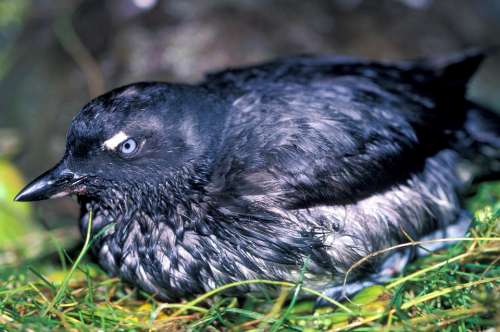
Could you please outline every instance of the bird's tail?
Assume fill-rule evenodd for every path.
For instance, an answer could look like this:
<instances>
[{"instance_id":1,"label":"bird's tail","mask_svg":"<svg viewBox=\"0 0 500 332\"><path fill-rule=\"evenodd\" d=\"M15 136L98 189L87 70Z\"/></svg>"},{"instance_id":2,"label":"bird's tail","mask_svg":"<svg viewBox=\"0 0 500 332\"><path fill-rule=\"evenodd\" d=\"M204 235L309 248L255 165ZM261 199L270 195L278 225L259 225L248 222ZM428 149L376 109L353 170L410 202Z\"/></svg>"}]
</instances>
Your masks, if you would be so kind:
<instances>
[{"instance_id":1,"label":"bird's tail","mask_svg":"<svg viewBox=\"0 0 500 332\"><path fill-rule=\"evenodd\" d=\"M457 97L459 99L464 97L469 81L476 72L486 57L496 52L494 48L490 49L470 49L466 51L445 56L402 62L402 67L407 69L407 73L411 76L417 85L419 85L429 92L437 96L445 98Z\"/></svg>"},{"instance_id":2,"label":"bird's tail","mask_svg":"<svg viewBox=\"0 0 500 332\"><path fill-rule=\"evenodd\" d=\"M444 120L448 122L454 122L453 126L457 131L455 138L455 148L466 160L470 161L469 174L470 180L500 179L500 114L472 102L466 100L466 91L470 80L486 57L492 54L498 54L500 50L497 46L486 49L472 49L445 57L423 60L415 67L430 70L435 74L428 76L429 81L423 83L435 94L437 99L444 105Z\"/></svg>"},{"instance_id":3,"label":"bird's tail","mask_svg":"<svg viewBox=\"0 0 500 332\"><path fill-rule=\"evenodd\" d=\"M471 162L470 164L474 165L470 172L471 180L479 181L488 180L500 180L500 115L493 111L485 108L469 101L463 129L457 133L455 144L455 149L467 160Z\"/></svg>"}]
</instances>

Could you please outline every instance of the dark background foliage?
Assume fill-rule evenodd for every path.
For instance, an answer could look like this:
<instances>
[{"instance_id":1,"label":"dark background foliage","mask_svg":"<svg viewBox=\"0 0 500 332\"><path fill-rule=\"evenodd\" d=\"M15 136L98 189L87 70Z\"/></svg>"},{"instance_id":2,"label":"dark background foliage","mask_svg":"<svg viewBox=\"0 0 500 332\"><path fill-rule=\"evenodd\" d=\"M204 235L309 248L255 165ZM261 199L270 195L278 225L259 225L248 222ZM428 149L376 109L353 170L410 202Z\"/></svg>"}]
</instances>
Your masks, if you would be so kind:
<instances>
[{"instance_id":1,"label":"dark background foliage","mask_svg":"<svg viewBox=\"0 0 500 332\"><path fill-rule=\"evenodd\" d=\"M59 1L0 0L0 129L13 128L21 144L13 159L29 179L57 162L64 150L65 133L71 119L86 102L103 91L134 81L152 80L192 82L201 79L206 72L233 66L253 63L279 56L302 53L344 54L381 59L393 59L440 55L470 47L490 46L500 43L500 1L496 0L334 0L314 1L292 0L225 0L203 1L107 0ZM472 88L473 97L496 108L500 109L500 62L498 56L488 61ZM76 215L76 205L69 200L39 204L38 214L48 225L69 220Z\"/></svg>"}]
</instances>

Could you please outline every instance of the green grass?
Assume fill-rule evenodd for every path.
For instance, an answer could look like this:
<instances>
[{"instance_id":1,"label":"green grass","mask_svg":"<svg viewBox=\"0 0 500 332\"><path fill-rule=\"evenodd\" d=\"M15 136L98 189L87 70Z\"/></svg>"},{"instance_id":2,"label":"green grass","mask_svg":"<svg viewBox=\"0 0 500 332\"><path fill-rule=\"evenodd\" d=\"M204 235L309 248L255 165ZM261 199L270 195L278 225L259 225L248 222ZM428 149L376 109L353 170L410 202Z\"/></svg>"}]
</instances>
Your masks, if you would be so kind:
<instances>
[{"instance_id":1,"label":"green grass","mask_svg":"<svg viewBox=\"0 0 500 332\"><path fill-rule=\"evenodd\" d=\"M242 330L269 331L312 331L321 330L344 331L412 331L416 330L477 331L500 324L499 308L500 304L500 182L479 185L476 194L468 200L468 208L475 214L475 221L467 237L446 249L414 262L408 267L403 275L390 281L386 285L367 288L350 300L340 304L325 297L333 306L315 309L313 300L303 300L302 294L325 296L303 286L301 280L296 284L264 280L253 280L225 285L191 300L180 303L163 303L136 289L104 274L99 268L84 257L91 242L88 237L81 252L73 261L63 249L76 240L78 235L68 230L31 234L16 245L0 252L0 330L16 331L30 329L34 331L68 330L81 331L133 331L156 330L181 331L238 331ZM258 283L280 288L279 296L273 298L266 294L258 297L249 294L244 301L220 295L223 291L243 283Z\"/></svg>"}]
</instances>

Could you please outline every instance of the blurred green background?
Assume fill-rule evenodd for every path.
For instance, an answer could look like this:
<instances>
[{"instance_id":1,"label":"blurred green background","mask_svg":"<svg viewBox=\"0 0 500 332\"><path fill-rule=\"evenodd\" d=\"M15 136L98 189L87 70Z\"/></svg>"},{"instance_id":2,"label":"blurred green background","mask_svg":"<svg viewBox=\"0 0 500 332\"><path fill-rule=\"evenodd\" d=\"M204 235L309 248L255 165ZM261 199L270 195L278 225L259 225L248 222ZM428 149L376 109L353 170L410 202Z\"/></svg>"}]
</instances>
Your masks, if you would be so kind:
<instances>
[{"instance_id":1,"label":"blurred green background","mask_svg":"<svg viewBox=\"0 0 500 332\"><path fill-rule=\"evenodd\" d=\"M216 0L212 1L98 0L71 1L67 0L0 0L0 234L11 239L33 226L29 222L31 212L38 225L50 228L63 225L76 227L77 206L70 198L34 204L33 212L27 204L12 203L12 197L21 185L21 174L29 180L56 163L64 151L66 130L72 118L89 99L111 88L135 81L148 80L181 81L191 82L201 79L204 73L226 67L252 63L288 54L307 53L345 54L380 59L394 59L438 55L473 47L500 45L500 0L336 0L314 1L292 0ZM500 110L500 58L496 56L486 62L471 88L471 97Z\"/></svg>"}]
</instances>

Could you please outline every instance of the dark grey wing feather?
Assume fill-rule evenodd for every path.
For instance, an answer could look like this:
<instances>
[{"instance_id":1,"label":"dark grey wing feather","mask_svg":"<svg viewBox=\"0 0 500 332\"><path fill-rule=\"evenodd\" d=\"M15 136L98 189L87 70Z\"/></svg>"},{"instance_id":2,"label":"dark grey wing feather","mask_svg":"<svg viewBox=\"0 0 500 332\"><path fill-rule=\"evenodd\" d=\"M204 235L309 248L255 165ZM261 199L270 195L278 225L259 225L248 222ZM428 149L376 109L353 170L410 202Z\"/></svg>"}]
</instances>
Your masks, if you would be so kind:
<instances>
[{"instance_id":1,"label":"dark grey wing feather","mask_svg":"<svg viewBox=\"0 0 500 332\"><path fill-rule=\"evenodd\" d=\"M294 207L307 207L319 204L342 204L354 202L393 185L419 169L427 157L445 147L449 140L448 133L462 124L465 112L465 83L481 59L477 55L451 61L434 68L432 63L402 63L397 65L379 64L351 61L332 61L322 58L299 58L240 71L231 71L212 76L212 84L229 84L232 90L241 90L241 95L234 103L229 119L223 148L213 173L211 191L223 199L245 198ZM462 69L463 78L461 85L457 84ZM445 75L451 77L448 85ZM450 107L454 113L450 119Z\"/></svg>"}]
</instances>

